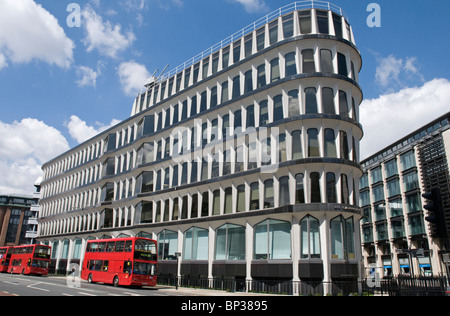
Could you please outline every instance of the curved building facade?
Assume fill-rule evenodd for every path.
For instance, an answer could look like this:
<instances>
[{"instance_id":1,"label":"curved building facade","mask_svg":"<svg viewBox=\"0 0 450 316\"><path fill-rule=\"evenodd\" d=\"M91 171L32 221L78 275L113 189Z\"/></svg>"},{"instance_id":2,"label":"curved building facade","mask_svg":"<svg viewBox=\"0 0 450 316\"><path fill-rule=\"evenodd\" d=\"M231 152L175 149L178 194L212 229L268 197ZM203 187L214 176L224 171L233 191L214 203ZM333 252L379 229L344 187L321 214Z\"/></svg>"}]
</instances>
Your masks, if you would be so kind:
<instances>
[{"instance_id":1,"label":"curved building facade","mask_svg":"<svg viewBox=\"0 0 450 316\"><path fill-rule=\"evenodd\" d=\"M136 98L130 118L47 163L43 167L40 231L40 242L52 244L55 268L62 271L71 263L79 263L83 256L86 239L137 235L158 239L160 280L179 276L183 281L204 280L211 286L222 280L241 281L247 289L274 284L289 284L290 292L300 293L305 286L311 291L328 293L344 284L357 285L361 269L359 182L362 172L359 162L359 144L364 134L358 118L363 95L357 79L363 62L354 41L352 29L341 10L327 3L306 1L293 3L259 20L185 63L158 80L151 80L146 84L147 91ZM182 254L177 266L176 253Z\"/></svg>"}]
</instances>

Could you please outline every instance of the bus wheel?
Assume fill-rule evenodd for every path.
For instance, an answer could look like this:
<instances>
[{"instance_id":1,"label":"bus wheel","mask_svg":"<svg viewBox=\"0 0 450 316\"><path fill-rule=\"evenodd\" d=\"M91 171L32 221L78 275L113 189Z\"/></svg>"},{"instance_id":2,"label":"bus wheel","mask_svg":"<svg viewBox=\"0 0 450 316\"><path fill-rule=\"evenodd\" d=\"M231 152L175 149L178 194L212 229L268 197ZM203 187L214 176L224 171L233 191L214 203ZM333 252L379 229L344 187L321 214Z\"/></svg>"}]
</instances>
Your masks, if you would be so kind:
<instances>
[{"instance_id":1,"label":"bus wheel","mask_svg":"<svg viewBox=\"0 0 450 316\"><path fill-rule=\"evenodd\" d=\"M92 274L89 274L88 279L88 283L95 283L93 282L93 278Z\"/></svg>"},{"instance_id":2,"label":"bus wheel","mask_svg":"<svg viewBox=\"0 0 450 316\"><path fill-rule=\"evenodd\" d=\"M119 285L119 277L117 276L115 276L113 280L113 285L114 287L118 287Z\"/></svg>"}]
</instances>

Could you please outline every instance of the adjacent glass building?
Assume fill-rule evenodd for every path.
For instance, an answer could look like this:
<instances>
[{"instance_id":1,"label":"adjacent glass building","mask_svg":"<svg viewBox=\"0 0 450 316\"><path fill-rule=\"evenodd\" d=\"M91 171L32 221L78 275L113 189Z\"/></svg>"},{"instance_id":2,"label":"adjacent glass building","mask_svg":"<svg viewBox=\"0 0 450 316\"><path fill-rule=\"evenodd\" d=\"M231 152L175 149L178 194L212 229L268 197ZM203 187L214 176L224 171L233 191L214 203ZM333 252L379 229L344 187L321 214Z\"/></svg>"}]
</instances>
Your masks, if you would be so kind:
<instances>
[{"instance_id":1,"label":"adjacent glass building","mask_svg":"<svg viewBox=\"0 0 450 316\"><path fill-rule=\"evenodd\" d=\"M177 277L177 269L183 282L206 280L211 287L219 280L240 280L243 288L249 290L265 284L290 284L290 292L315 291L329 293L344 286L356 291L361 269L359 182L362 172L359 162L359 144L363 134L359 119L359 107L363 98L357 76L362 66L361 56L355 45L352 29L341 9L320 1L302 1L282 8L255 22L171 71L158 80L152 79L147 82L146 91L136 98L130 118L45 164L43 170L40 228L40 242L52 244L56 269L63 270L71 263L82 261L86 240L106 236L144 236L158 240L160 280ZM177 268L177 252L183 254Z\"/></svg>"},{"instance_id":2,"label":"adjacent glass building","mask_svg":"<svg viewBox=\"0 0 450 316\"><path fill-rule=\"evenodd\" d=\"M447 230L450 231L450 174L449 170L450 154L450 113L447 113L361 162L364 172L360 182L360 204L363 210L363 217L361 224L364 265L369 273L376 269L380 276L387 278L400 275L415 276L436 276L450 273L448 269L450 263L448 250L445 250L443 241L432 237L432 230L429 223L424 218L429 215L423 207L424 201L421 194L440 187L447 224Z\"/></svg>"}]
</instances>

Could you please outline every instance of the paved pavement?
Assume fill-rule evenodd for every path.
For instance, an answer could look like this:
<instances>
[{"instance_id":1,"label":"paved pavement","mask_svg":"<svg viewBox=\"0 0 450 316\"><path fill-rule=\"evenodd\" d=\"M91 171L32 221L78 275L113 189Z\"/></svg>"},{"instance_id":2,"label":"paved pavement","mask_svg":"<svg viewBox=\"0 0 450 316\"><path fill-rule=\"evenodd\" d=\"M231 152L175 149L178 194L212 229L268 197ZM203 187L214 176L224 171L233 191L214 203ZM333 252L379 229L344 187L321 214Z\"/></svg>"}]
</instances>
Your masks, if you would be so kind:
<instances>
[{"instance_id":1,"label":"paved pavement","mask_svg":"<svg viewBox=\"0 0 450 316\"><path fill-rule=\"evenodd\" d=\"M157 296L161 297L165 296L178 297L184 296L191 297L246 297L269 296L265 294L233 292L179 287L178 290L172 286L168 286L160 285L156 287L146 287L139 289L124 287L114 287L109 285L97 284L90 284L86 281L78 279L62 277L39 277L16 275L0 274L0 296L96 296Z\"/></svg>"}]
</instances>

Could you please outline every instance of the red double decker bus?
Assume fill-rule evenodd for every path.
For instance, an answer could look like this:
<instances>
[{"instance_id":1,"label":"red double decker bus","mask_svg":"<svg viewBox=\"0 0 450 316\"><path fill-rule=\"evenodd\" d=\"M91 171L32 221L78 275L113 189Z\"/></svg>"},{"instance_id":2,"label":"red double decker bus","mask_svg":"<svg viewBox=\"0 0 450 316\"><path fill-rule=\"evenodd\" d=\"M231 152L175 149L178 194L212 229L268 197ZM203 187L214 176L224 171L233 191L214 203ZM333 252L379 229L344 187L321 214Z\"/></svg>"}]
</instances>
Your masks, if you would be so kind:
<instances>
[{"instance_id":1,"label":"red double decker bus","mask_svg":"<svg viewBox=\"0 0 450 316\"><path fill-rule=\"evenodd\" d=\"M1 247L0 250L0 273L4 273L8 271L8 268L10 263L10 259L12 252L13 247Z\"/></svg>"},{"instance_id":2,"label":"red double decker bus","mask_svg":"<svg viewBox=\"0 0 450 316\"><path fill-rule=\"evenodd\" d=\"M82 267L81 278L91 283L97 282L119 286L156 286L157 278L157 250L156 241L150 239L134 237L124 238L98 240L92 240L87 243L84 261Z\"/></svg>"},{"instance_id":3,"label":"red double decker bus","mask_svg":"<svg viewBox=\"0 0 450 316\"><path fill-rule=\"evenodd\" d=\"M10 264L8 268L8 272L14 274L39 275L48 275L48 267L50 262L51 248L50 246L42 245L28 245L24 246L17 246L12 249L12 253L10 259Z\"/></svg>"}]
</instances>

